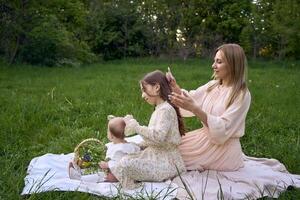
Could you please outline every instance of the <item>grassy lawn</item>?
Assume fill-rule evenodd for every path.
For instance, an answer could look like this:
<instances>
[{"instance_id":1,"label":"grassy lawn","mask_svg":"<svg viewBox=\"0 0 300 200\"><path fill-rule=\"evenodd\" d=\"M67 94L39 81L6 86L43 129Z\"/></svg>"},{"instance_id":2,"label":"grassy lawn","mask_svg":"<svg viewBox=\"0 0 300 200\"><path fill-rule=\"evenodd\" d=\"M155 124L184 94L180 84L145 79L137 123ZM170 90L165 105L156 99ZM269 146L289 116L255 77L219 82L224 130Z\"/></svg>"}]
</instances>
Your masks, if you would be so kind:
<instances>
[{"instance_id":1,"label":"grassy lawn","mask_svg":"<svg viewBox=\"0 0 300 200\"><path fill-rule=\"evenodd\" d=\"M147 124L153 108L142 101L138 82L145 73L157 69L165 71L170 64L173 72L179 84L185 89L194 89L208 81L211 75L210 61L201 60L175 61L171 62L151 59L139 59L135 60L114 61L78 68L54 68L23 66L0 66L0 164L0 199L23 199L20 194L24 186L24 178L26 174L26 168L32 158L47 153L67 153L72 152L77 143L86 138L97 137L106 141L106 116L110 114L121 116L131 113L143 124ZM290 62L283 63L261 62L249 62L249 88L252 95L252 104L248 115L245 135L241 140L245 154L258 157L272 157L282 161L291 173L300 174L300 66L299 62ZM31 199L97 199L100 197L76 192L49 192L25 197ZM300 189L286 192L279 199L300 199ZM186 126L191 130L199 127L199 122L195 119L187 119Z\"/></svg>"}]
</instances>

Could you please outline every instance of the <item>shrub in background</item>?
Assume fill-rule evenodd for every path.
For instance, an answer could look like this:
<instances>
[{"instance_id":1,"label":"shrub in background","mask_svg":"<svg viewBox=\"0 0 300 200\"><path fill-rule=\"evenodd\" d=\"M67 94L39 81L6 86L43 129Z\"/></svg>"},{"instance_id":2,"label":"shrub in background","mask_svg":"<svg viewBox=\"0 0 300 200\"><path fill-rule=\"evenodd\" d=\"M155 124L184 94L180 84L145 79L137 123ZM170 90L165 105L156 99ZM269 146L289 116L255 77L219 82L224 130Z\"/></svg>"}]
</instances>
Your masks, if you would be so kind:
<instances>
[{"instance_id":1,"label":"shrub in background","mask_svg":"<svg viewBox=\"0 0 300 200\"><path fill-rule=\"evenodd\" d=\"M79 40L70 32L62 25L55 15L50 15L42 18L38 24L26 35L26 39L21 49L20 48L19 59L20 59L31 64L39 64L48 66L61 65L79 65L82 63L86 63L93 62L95 58L94 54L90 50L88 46L85 42Z\"/></svg>"}]
</instances>

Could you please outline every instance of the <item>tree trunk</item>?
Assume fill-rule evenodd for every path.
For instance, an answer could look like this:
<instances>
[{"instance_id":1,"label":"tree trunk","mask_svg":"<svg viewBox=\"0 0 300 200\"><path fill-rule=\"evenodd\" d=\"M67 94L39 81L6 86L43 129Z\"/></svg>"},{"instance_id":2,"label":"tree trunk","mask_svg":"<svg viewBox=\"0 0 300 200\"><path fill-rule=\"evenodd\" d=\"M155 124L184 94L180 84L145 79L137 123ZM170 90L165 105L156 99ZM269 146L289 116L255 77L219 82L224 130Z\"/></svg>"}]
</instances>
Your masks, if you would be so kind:
<instances>
[{"instance_id":1,"label":"tree trunk","mask_svg":"<svg viewBox=\"0 0 300 200\"><path fill-rule=\"evenodd\" d=\"M20 41L20 37L18 34L16 44L11 56L9 61L9 65L10 65L14 62L19 46Z\"/></svg>"},{"instance_id":2,"label":"tree trunk","mask_svg":"<svg viewBox=\"0 0 300 200\"><path fill-rule=\"evenodd\" d=\"M257 54L257 38L258 37L254 36L253 45L253 56L252 56L254 60L256 60Z\"/></svg>"}]
</instances>

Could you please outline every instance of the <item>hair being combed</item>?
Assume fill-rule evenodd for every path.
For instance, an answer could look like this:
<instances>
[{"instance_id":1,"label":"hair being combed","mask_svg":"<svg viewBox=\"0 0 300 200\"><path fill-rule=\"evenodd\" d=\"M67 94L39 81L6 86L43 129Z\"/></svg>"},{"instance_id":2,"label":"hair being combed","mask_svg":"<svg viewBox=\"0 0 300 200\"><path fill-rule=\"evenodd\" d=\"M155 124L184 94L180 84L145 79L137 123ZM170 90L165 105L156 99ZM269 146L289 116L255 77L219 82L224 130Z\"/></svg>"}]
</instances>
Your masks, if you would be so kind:
<instances>
[{"instance_id":1,"label":"hair being combed","mask_svg":"<svg viewBox=\"0 0 300 200\"><path fill-rule=\"evenodd\" d=\"M216 53L219 51L223 52L225 61L227 65L229 73L229 85L233 87L232 88L230 95L227 100L226 107L227 108L231 105L238 96L242 94L243 95L243 97L246 92L247 88L247 81L246 83L247 75L247 60L244 51L240 45L236 44L224 44L217 48L215 52ZM222 80L218 80L217 82L208 87L207 91L209 92L214 88L219 85L222 84ZM215 75L213 74L212 78L216 79Z\"/></svg>"},{"instance_id":2,"label":"hair being combed","mask_svg":"<svg viewBox=\"0 0 300 200\"><path fill-rule=\"evenodd\" d=\"M149 73L140 81L142 85L142 87L144 83L152 85L159 84L160 86L160 94L159 94L161 98L169 103L175 110L177 115L179 130L181 136L185 135L185 129L183 119L181 115L178 107L171 103L168 97L171 93L172 91L167 79L164 73L159 70L155 70L155 71ZM148 92L146 91L145 91L146 93Z\"/></svg>"}]
</instances>

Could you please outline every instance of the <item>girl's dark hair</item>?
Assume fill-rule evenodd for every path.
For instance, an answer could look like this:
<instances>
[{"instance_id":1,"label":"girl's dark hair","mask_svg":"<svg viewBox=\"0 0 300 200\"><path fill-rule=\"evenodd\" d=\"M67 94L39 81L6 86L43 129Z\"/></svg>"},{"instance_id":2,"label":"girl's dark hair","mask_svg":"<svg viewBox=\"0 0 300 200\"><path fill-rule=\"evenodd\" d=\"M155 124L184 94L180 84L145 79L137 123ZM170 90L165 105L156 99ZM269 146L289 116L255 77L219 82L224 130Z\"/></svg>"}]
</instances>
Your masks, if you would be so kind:
<instances>
[{"instance_id":1,"label":"girl's dark hair","mask_svg":"<svg viewBox=\"0 0 300 200\"><path fill-rule=\"evenodd\" d=\"M159 96L164 100L168 102L175 110L177 115L179 130L181 136L185 135L185 131L183 119L181 115L178 107L171 103L168 97L168 95L170 95L172 90L164 73L159 70L155 70L155 71L149 73L145 75L145 76L140 82L143 88L144 86L144 84L149 84L153 86L153 85L158 84L160 85L160 92ZM147 93L147 91L143 91L145 92L150 96L152 96Z\"/></svg>"}]
</instances>

